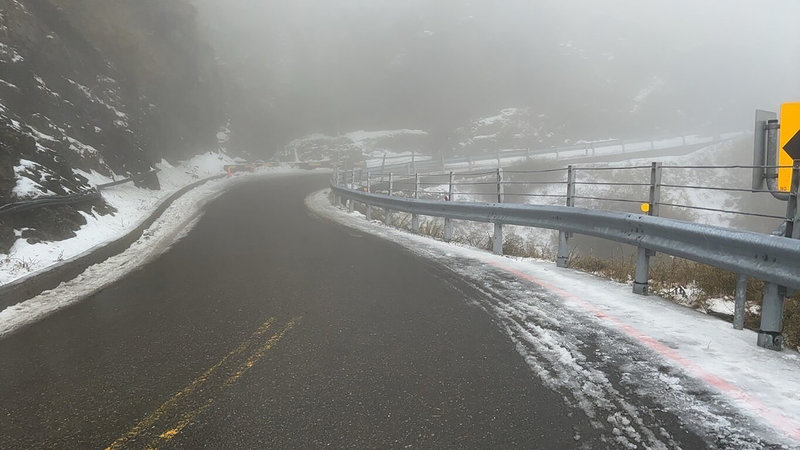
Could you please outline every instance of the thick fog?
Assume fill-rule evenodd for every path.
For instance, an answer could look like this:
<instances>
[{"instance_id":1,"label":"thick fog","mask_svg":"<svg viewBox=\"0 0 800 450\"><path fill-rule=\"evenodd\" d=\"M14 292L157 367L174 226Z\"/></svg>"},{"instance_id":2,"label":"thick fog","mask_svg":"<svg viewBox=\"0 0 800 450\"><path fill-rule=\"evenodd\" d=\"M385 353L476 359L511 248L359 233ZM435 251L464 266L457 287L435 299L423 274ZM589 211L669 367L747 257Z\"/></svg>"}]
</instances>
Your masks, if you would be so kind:
<instances>
[{"instance_id":1,"label":"thick fog","mask_svg":"<svg viewBox=\"0 0 800 450\"><path fill-rule=\"evenodd\" d=\"M232 124L240 138L271 151L295 137L313 132L336 133L357 129L410 128L429 130L444 146L448 133L468 120L494 114L504 107L530 107L534 114L562 127L571 139L659 135L688 132L716 132L748 129L755 108L776 109L781 102L800 99L800 3L795 0L602 0L504 0L500 1L410 0L195 0L206 33L228 75L236 79L230 86Z\"/></svg>"}]
</instances>

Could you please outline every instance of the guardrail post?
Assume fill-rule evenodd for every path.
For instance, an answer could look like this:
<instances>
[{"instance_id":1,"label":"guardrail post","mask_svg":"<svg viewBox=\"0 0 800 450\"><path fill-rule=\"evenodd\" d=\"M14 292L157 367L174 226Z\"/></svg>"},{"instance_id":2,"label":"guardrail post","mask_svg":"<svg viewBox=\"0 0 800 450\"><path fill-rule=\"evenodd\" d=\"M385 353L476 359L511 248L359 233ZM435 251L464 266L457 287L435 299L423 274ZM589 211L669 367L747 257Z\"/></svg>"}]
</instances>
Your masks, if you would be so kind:
<instances>
[{"instance_id":1,"label":"guardrail post","mask_svg":"<svg viewBox=\"0 0 800 450\"><path fill-rule=\"evenodd\" d=\"M569 264L569 250L568 241L572 234L564 231L559 231L557 257L557 267L566 268ZM573 166L569 165L567 169L567 191L566 206L570 207L574 207L575 185L575 171Z\"/></svg>"},{"instance_id":2,"label":"guardrail post","mask_svg":"<svg viewBox=\"0 0 800 450\"><path fill-rule=\"evenodd\" d=\"M370 173L367 169L366 176L366 191L367 193L371 193L371 178ZM370 221L372 220L372 208L370 204L369 203L365 203L366 211L366 218L369 222Z\"/></svg>"},{"instance_id":3,"label":"guardrail post","mask_svg":"<svg viewBox=\"0 0 800 450\"><path fill-rule=\"evenodd\" d=\"M737 280L735 295L735 308L734 313L733 328L737 330L742 330L744 326L746 299L746 294L748 279L747 275L739 274Z\"/></svg>"},{"instance_id":4,"label":"guardrail post","mask_svg":"<svg viewBox=\"0 0 800 450\"><path fill-rule=\"evenodd\" d=\"M389 171L388 178L388 188L387 195L391 198L393 191L393 174ZM384 212L384 221L387 226L391 226L392 223L391 218L392 213L390 209L386 208Z\"/></svg>"},{"instance_id":5,"label":"guardrail post","mask_svg":"<svg viewBox=\"0 0 800 450\"><path fill-rule=\"evenodd\" d=\"M782 330L784 303L787 292L785 287L772 283L765 283L764 292L764 297L762 301L761 323L758 335L757 346L773 350L781 350L783 341ZM794 238L800 237L800 199L798 195L800 188L800 160L793 160L792 178L787 206L787 219L784 236Z\"/></svg>"},{"instance_id":6,"label":"guardrail post","mask_svg":"<svg viewBox=\"0 0 800 450\"><path fill-rule=\"evenodd\" d=\"M338 187L340 184L340 174L339 169L337 166L334 170L334 185ZM334 205L337 206L341 206L341 196L337 194L334 191L333 197L334 195Z\"/></svg>"},{"instance_id":7,"label":"guardrail post","mask_svg":"<svg viewBox=\"0 0 800 450\"><path fill-rule=\"evenodd\" d=\"M355 169L351 169L350 180L350 185L349 187L351 190L355 188ZM348 199L348 211L352 213L354 210L354 203L355 203L353 199Z\"/></svg>"},{"instance_id":8,"label":"guardrail post","mask_svg":"<svg viewBox=\"0 0 800 450\"><path fill-rule=\"evenodd\" d=\"M453 229L452 218L444 218L444 240L448 242L452 239ZM453 201L454 179L454 175L452 171L449 174L449 184L448 195L445 201Z\"/></svg>"},{"instance_id":9,"label":"guardrail post","mask_svg":"<svg viewBox=\"0 0 800 450\"><path fill-rule=\"evenodd\" d=\"M496 221L494 224L493 253L499 255L503 255L503 224ZM497 202L502 204L504 200L503 179L503 175L502 168L497 168Z\"/></svg>"},{"instance_id":10,"label":"guardrail post","mask_svg":"<svg viewBox=\"0 0 800 450\"><path fill-rule=\"evenodd\" d=\"M773 350L781 350L782 346L783 338L781 334L782 326L785 289L774 283L765 283L764 288L764 297L762 301L761 316L761 324L758 332L757 345L760 347Z\"/></svg>"},{"instance_id":11,"label":"guardrail post","mask_svg":"<svg viewBox=\"0 0 800 450\"><path fill-rule=\"evenodd\" d=\"M634 281L633 288L633 293L641 295L648 295L649 291L649 267L650 257L656 254L649 249L642 247L638 247ZM657 162L653 162L651 168L648 215L655 216L659 216L660 191L662 168L662 164Z\"/></svg>"},{"instance_id":12,"label":"guardrail post","mask_svg":"<svg viewBox=\"0 0 800 450\"><path fill-rule=\"evenodd\" d=\"M419 215L412 213L412 233L419 233ZM419 194L420 184L419 173L415 173L414 199L419 199Z\"/></svg>"}]
</instances>

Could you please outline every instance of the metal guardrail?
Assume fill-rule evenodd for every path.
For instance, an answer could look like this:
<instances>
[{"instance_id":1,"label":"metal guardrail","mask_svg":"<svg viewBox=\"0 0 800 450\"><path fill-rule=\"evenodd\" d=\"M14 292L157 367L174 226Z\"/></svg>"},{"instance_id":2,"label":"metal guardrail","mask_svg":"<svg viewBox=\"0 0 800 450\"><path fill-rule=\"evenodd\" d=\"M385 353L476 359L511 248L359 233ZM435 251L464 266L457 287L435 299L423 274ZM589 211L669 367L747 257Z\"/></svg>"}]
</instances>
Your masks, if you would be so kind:
<instances>
[{"instance_id":1,"label":"metal guardrail","mask_svg":"<svg viewBox=\"0 0 800 450\"><path fill-rule=\"evenodd\" d=\"M336 203L341 204L342 199L349 200L351 211L355 202L366 204L368 220L373 206L384 209L386 223L390 224L392 211L400 211L412 214L412 231L419 232L419 215L443 217L445 221L444 234L445 240L452 238L452 219L494 223L493 252L502 254L504 224L559 230L558 267L567 267L569 255L568 240L573 233L591 236L636 246L638 250L633 288L634 293L646 295L648 291L650 257L660 252L739 273L734 327L741 329L744 315L745 298L742 280L749 276L766 281L758 346L779 350L782 346L782 325L783 303L787 288L800 289L800 226L794 227L800 220L800 160L793 165L792 191L788 194L786 218L763 215L759 216L785 220L781 235L769 235L658 217L659 206L684 206L661 202L661 186L706 189L702 186L683 186L662 184L662 169L668 168L659 163L626 169L650 169L650 182L576 182L576 171L581 170L623 169L614 167L580 168L570 166L562 170L567 174L567 181L540 181L550 184L566 184L566 195L536 195L566 198L566 206L504 203L506 185L534 184L539 181L507 181L501 168L496 169L496 179L492 179L492 172L457 174L461 176L481 176L480 180L461 184L496 186L496 192L483 192L478 195L496 195L497 203L453 201L455 173L426 176L448 176L449 182L422 183L420 173L396 183L389 172L388 184L380 183L376 187L385 187L386 195L373 193L369 170L364 172L366 185L357 184L355 170L342 176L337 170L331 184ZM577 196L575 188L580 184L639 186L649 190L649 200L642 202L626 199ZM576 207L574 199L591 199L641 203L644 214ZM446 192L439 191L434 194L443 200L420 199L423 184L449 185ZM413 198L395 196L412 191ZM688 169L709 168L713 166L693 166ZM509 171L509 173L524 173L532 171ZM395 190L397 186L407 186L403 189Z\"/></svg>"},{"instance_id":2,"label":"metal guardrail","mask_svg":"<svg viewBox=\"0 0 800 450\"><path fill-rule=\"evenodd\" d=\"M81 203L98 199L102 197L99 191L92 191L68 196L54 196L40 197L35 199L10 203L0 206L0 217L7 215L41 207L60 205L68 205Z\"/></svg>"},{"instance_id":3,"label":"metal guardrail","mask_svg":"<svg viewBox=\"0 0 800 450\"><path fill-rule=\"evenodd\" d=\"M638 214L594 210L576 207L490 203L447 202L396 197L362 192L338 186L332 186L333 191L344 198L386 209L420 215L472 221L544 228L602 238L688 259L786 286L800 289L800 240L745 231L737 231L724 228Z\"/></svg>"}]
</instances>

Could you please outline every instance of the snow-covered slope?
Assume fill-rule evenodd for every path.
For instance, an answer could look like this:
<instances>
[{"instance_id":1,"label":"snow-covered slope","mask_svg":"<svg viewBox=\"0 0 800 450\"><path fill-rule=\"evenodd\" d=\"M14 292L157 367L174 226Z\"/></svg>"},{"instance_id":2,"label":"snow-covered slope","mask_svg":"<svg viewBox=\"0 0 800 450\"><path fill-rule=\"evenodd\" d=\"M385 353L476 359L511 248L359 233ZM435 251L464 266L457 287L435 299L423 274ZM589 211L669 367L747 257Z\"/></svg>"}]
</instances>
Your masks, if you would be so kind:
<instances>
[{"instance_id":1,"label":"snow-covered slope","mask_svg":"<svg viewBox=\"0 0 800 450\"><path fill-rule=\"evenodd\" d=\"M222 153L207 153L175 165L163 161L156 166L161 170L158 175L161 187L158 191L137 187L132 182L107 188L102 191L104 200L114 211L102 214L90 207L88 211L79 211L85 222L75 233L73 237L57 241L44 241L23 238L28 228L15 229L15 233L18 238L5 256L0 257L0 285L4 284L80 254L96 246L115 240L134 228L152 212L166 198L183 187L199 179L223 173L223 165L234 163L234 159ZM107 183L113 180L109 177L93 171L87 172L77 171L91 185Z\"/></svg>"}]
</instances>

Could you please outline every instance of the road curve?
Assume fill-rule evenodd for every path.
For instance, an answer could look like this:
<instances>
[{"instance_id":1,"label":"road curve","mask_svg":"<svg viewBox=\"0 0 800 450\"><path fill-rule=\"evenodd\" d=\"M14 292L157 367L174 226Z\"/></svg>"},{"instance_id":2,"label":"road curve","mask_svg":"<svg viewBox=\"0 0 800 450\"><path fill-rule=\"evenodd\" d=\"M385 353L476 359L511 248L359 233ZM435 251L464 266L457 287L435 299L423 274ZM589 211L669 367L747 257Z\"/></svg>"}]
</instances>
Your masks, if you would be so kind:
<instances>
[{"instance_id":1,"label":"road curve","mask_svg":"<svg viewBox=\"0 0 800 450\"><path fill-rule=\"evenodd\" d=\"M257 181L235 187L211 203L193 231L160 258L93 296L0 340L0 448L140 448L407 447L558 448L615 446L600 435L580 410L536 378L507 336L474 299L482 294L450 272L389 242L314 218L304 207L304 197L327 184L327 176L312 175ZM678 419L665 414L662 425L681 447L701 448L703 441L682 429Z\"/></svg>"}]
</instances>

